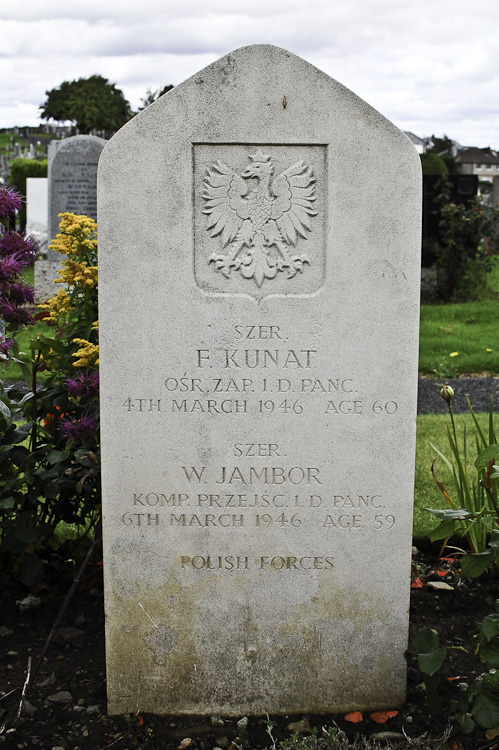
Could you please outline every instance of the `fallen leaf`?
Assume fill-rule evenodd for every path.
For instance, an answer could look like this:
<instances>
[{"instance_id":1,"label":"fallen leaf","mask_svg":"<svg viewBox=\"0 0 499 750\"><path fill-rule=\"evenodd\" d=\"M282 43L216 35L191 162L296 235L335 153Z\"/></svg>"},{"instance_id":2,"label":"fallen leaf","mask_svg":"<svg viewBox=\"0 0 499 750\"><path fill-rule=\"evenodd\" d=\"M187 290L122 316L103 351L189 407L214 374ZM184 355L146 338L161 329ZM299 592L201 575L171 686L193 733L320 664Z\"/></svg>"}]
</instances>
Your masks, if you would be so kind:
<instances>
[{"instance_id":1,"label":"fallen leaf","mask_svg":"<svg viewBox=\"0 0 499 750\"><path fill-rule=\"evenodd\" d=\"M492 740L497 738L499 735L499 730L497 729L490 729L485 733L485 737L489 740Z\"/></svg>"},{"instance_id":2,"label":"fallen leaf","mask_svg":"<svg viewBox=\"0 0 499 750\"><path fill-rule=\"evenodd\" d=\"M411 585L411 588L422 588L424 585L419 577L417 577L413 582Z\"/></svg>"},{"instance_id":3,"label":"fallen leaf","mask_svg":"<svg viewBox=\"0 0 499 750\"><path fill-rule=\"evenodd\" d=\"M358 723L363 721L363 715L360 711L357 711L346 714L344 717L345 720L352 723Z\"/></svg>"},{"instance_id":4,"label":"fallen leaf","mask_svg":"<svg viewBox=\"0 0 499 750\"><path fill-rule=\"evenodd\" d=\"M397 716L399 712L394 710L388 710L386 711L381 711L375 712L370 714L370 718L377 723L384 723L390 718Z\"/></svg>"},{"instance_id":5,"label":"fallen leaf","mask_svg":"<svg viewBox=\"0 0 499 750\"><path fill-rule=\"evenodd\" d=\"M460 675L455 677L447 677L447 681L451 682L456 681L461 679Z\"/></svg>"},{"instance_id":6,"label":"fallen leaf","mask_svg":"<svg viewBox=\"0 0 499 750\"><path fill-rule=\"evenodd\" d=\"M438 570L436 571L437 575L438 575L442 577L446 576L450 571L446 570Z\"/></svg>"},{"instance_id":7,"label":"fallen leaf","mask_svg":"<svg viewBox=\"0 0 499 750\"><path fill-rule=\"evenodd\" d=\"M138 726L142 726L144 723L144 719L138 712L135 717Z\"/></svg>"}]
</instances>

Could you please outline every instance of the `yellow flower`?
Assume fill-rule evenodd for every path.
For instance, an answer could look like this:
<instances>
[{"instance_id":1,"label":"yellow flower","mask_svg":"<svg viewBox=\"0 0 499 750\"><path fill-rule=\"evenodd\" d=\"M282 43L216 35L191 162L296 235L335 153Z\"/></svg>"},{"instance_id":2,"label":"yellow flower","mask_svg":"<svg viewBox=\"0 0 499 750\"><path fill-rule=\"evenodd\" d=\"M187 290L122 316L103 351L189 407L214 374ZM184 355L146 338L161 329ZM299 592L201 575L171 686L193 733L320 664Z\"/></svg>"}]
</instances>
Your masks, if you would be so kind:
<instances>
[{"instance_id":1,"label":"yellow flower","mask_svg":"<svg viewBox=\"0 0 499 750\"><path fill-rule=\"evenodd\" d=\"M459 352L453 352L448 356L453 357L457 357L459 354Z\"/></svg>"},{"instance_id":2,"label":"yellow flower","mask_svg":"<svg viewBox=\"0 0 499 750\"><path fill-rule=\"evenodd\" d=\"M74 309L71 303L71 299L65 290L59 290L56 295L43 304L38 305L38 308L42 310L47 310L50 314L44 319L58 322L60 318L66 316Z\"/></svg>"},{"instance_id":3,"label":"yellow flower","mask_svg":"<svg viewBox=\"0 0 499 750\"><path fill-rule=\"evenodd\" d=\"M81 249L85 249L88 251L94 251L97 246L96 233L97 223L92 219L83 215L77 215L70 213L62 213L58 215L61 219L60 224L60 232L56 236L49 244L49 249L70 256L80 254Z\"/></svg>"},{"instance_id":4,"label":"yellow flower","mask_svg":"<svg viewBox=\"0 0 499 750\"><path fill-rule=\"evenodd\" d=\"M487 352L489 353L493 351L493 349L489 348L487 348L486 351Z\"/></svg>"},{"instance_id":5,"label":"yellow flower","mask_svg":"<svg viewBox=\"0 0 499 750\"><path fill-rule=\"evenodd\" d=\"M55 279L55 283L64 283L71 286L78 286L86 288L94 287L97 283L98 279L98 266L89 266L86 261L78 262L70 259L62 260L62 267L58 272L60 278Z\"/></svg>"},{"instance_id":6,"label":"yellow flower","mask_svg":"<svg viewBox=\"0 0 499 750\"><path fill-rule=\"evenodd\" d=\"M79 344L81 344L81 348L71 355L74 357L80 358L72 364L76 367L86 367L99 364L99 346L80 338L75 338L74 341Z\"/></svg>"}]
</instances>

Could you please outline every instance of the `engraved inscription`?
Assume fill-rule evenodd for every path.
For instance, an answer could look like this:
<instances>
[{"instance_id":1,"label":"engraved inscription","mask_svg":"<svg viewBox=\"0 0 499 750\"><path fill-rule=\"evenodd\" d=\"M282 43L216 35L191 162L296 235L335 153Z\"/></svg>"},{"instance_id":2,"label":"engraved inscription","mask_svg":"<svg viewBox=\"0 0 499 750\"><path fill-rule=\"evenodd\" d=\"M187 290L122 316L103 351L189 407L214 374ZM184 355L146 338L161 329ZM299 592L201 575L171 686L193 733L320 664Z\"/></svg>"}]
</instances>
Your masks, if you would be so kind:
<instances>
[{"instance_id":1,"label":"engraved inscription","mask_svg":"<svg viewBox=\"0 0 499 750\"><path fill-rule=\"evenodd\" d=\"M207 230L211 237L220 237L222 251L212 253L207 261L228 280L234 271L245 279L252 280L260 289L265 279L271 280L281 273L288 279L292 279L298 272L303 273L304 265L312 263L307 254L299 250L300 239L305 240L312 231L311 218L318 215L314 208L315 196L315 178L312 168L300 160L274 177L275 167L271 155L260 150L248 155L249 164L240 174L219 159L207 170L202 197L205 202L203 212L207 217Z\"/></svg>"},{"instance_id":2,"label":"engraved inscription","mask_svg":"<svg viewBox=\"0 0 499 750\"><path fill-rule=\"evenodd\" d=\"M241 555L180 555L179 564L182 569L189 568L212 571L221 570L229 571L238 570L247 570L253 567L260 570L274 571L289 570L323 570L328 571L334 569L334 559L330 556L276 556L266 555L255 558Z\"/></svg>"}]
</instances>

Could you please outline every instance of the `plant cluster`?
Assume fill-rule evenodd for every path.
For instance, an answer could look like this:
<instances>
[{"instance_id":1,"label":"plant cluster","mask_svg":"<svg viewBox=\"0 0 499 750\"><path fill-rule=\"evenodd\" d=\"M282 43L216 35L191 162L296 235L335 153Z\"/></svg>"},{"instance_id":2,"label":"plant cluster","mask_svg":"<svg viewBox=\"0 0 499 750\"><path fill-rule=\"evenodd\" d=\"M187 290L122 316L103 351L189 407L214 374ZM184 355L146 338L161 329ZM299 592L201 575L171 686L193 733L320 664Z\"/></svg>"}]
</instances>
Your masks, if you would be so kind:
<instances>
[{"instance_id":1,"label":"plant cluster","mask_svg":"<svg viewBox=\"0 0 499 750\"><path fill-rule=\"evenodd\" d=\"M499 446L496 439L492 401L489 410L488 431L484 432L480 426L468 398L468 405L476 430L474 437L477 455L474 465L469 467L467 437L465 429L462 448L458 439L452 406L453 389L444 384L440 393L448 405L451 424L446 426L446 432L452 455L451 462L436 448L432 446L453 474L453 489L446 489L436 476L433 462L431 469L434 480L442 493L449 507L444 509L426 509L440 520L440 524L429 536L432 541L444 540L444 547L448 544L450 538L456 536L465 537L470 551L464 554L461 561L463 576L477 577L492 565L497 570L499 566L499 500L498 493L499 467L496 463L499 458Z\"/></svg>"},{"instance_id":2,"label":"plant cluster","mask_svg":"<svg viewBox=\"0 0 499 750\"><path fill-rule=\"evenodd\" d=\"M496 729L499 724L499 602L497 600L494 612L484 617L472 635L472 651L487 668L472 684L467 686L458 700L453 703L452 710L464 733L470 733L474 728L476 723L487 729ZM436 630L428 629L419 630L412 643L418 654L418 665L423 677L428 705L436 709L441 708L441 698L438 691L440 680L439 672L447 656L448 651L452 649L467 650L461 646L442 647Z\"/></svg>"},{"instance_id":3,"label":"plant cluster","mask_svg":"<svg viewBox=\"0 0 499 750\"><path fill-rule=\"evenodd\" d=\"M439 298L445 302L471 300L481 296L486 285L485 281L487 272L491 270L494 257L499 251L498 229L499 225L499 210L486 205L476 198L468 205L454 203L450 196L450 183L444 174L441 180L441 192L435 200L436 209L440 215L438 240L432 244L432 250L436 258L437 280Z\"/></svg>"},{"instance_id":4,"label":"plant cluster","mask_svg":"<svg viewBox=\"0 0 499 750\"><path fill-rule=\"evenodd\" d=\"M82 536L89 535L100 520L100 489L98 387L97 254L96 223L85 216L61 214L60 232L49 247L65 255L57 281L64 285L53 298L39 308L38 318L43 318L55 327L55 337L39 335L32 339L29 351L21 352L11 349L8 356L19 364L28 387L26 394L16 384L5 389L2 397L3 429L0 450L0 550L4 566L13 564L25 584L32 585L43 573L42 549L57 544L56 528L62 523L76 527ZM42 371L48 376L41 383L38 375Z\"/></svg>"}]
</instances>

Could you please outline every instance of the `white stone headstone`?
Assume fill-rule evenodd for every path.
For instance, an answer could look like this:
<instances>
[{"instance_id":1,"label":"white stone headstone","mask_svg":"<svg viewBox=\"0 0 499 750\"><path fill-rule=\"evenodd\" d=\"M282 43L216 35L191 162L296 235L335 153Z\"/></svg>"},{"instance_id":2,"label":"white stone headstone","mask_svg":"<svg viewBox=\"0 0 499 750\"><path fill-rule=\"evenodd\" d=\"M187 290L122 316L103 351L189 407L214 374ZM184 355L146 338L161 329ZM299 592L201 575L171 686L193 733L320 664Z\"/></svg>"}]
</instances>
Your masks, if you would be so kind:
<instances>
[{"instance_id":1,"label":"white stone headstone","mask_svg":"<svg viewBox=\"0 0 499 750\"><path fill-rule=\"evenodd\" d=\"M47 197L48 181L46 177L36 178L32 177L28 177L26 181L26 206L27 214L26 231L31 234L38 233L46 238L48 226L47 205Z\"/></svg>"},{"instance_id":2,"label":"white stone headstone","mask_svg":"<svg viewBox=\"0 0 499 750\"><path fill-rule=\"evenodd\" d=\"M357 96L302 59L273 46L250 46L231 53L178 86L129 122L105 147L99 166L99 228L102 451L108 702L109 713L141 711L176 714L318 713L396 707L405 697L417 381L421 192L419 158L409 138Z\"/></svg>"}]
</instances>

